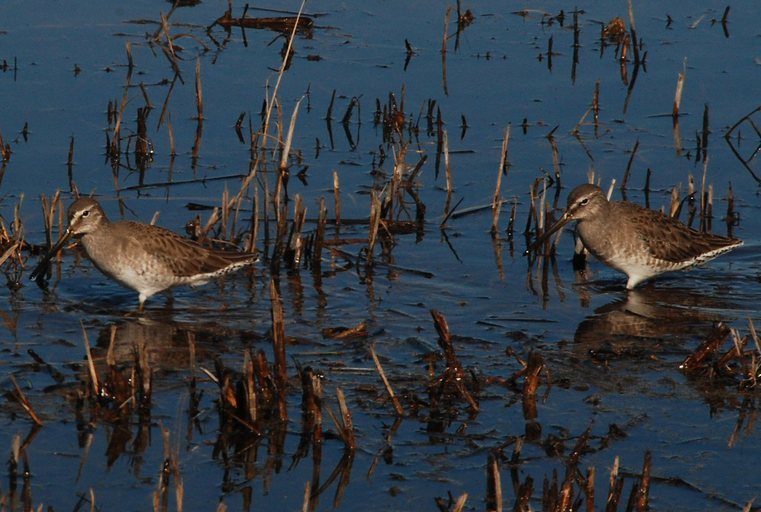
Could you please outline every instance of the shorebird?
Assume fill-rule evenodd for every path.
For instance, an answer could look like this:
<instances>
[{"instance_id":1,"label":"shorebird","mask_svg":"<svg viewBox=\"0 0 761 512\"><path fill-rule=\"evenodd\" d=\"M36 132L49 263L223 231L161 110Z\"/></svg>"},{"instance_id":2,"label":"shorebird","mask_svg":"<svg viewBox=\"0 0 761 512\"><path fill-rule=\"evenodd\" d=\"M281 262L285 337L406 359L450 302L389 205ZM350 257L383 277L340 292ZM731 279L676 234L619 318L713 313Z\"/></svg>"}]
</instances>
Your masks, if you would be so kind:
<instances>
[{"instance_id":1,"label":"shorebird","mask_svg":"<svg viewBox=\"0 0 761 512\"><path fill-rule=\"evenodd\" d=\"M663 273L685 269L704 263L743 244L741 240L716 235L695 230L668 216L626 201L609 201L599 187L585 183L573 189L568 197L567 207L561 218L540 236L528 250L535 251L549 237L571 221L577 221L577 231L583 244L597 259L628 276L626 288L630 290L644 281Z\"/></svg>"},{"instance_id":2,"label":"shorebird","mask_svg":"<svg viewBox=\"0 0 761 512\"><path fill-rule=\"evenodd\" d=\"M157 293L174 286L186 284L193 286L201 285L212 279L254 263L257 259L256 254L216 250L201 245L164 228L133 221L110 222L98 201L91 198L79 198L68 208L68 227L61 238L36 267L30 277L35 280L45 273L50 260L71 237L80 237L81 243L91 261L102 273L139 294L139 311L143 310L145 300Z\"/></svg>"}]
</instances>

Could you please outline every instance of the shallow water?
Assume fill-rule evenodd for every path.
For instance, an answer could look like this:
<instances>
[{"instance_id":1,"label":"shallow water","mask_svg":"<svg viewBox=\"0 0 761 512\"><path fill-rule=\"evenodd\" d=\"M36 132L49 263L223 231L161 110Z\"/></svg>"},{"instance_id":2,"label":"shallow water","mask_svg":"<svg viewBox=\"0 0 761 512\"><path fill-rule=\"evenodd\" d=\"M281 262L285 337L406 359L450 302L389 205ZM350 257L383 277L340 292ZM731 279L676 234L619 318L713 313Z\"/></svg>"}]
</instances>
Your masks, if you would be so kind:
<instances>
[{"instance_id":1,"label":"shallow water","mask_svg":"<svg viewBox=\"0 0 761 512\"><path fill-rule=\"evenodd\" d=\"M12 374L44 422L25 448L31 476L24 494L22 477L0 480L0 491L12 510L41 505L72 511L82 495L104 510L150 510L164 459L161 427L168 428L184 486L185 509L210 510L222 503L233 510L299 509L306 484L313 484L312 509L436 510L435 498L468 494L468 507L484 509L487 454L504 446L501 474L506 508L516 503L515 481L534 480L533 509L541 509L541 482L556 470L562 483L569 453L588 427L591 437L579 467L596 467L596 507L605 503L610 468L618 456L625 479L623 501L642 469L645 451L652 452L650 507L661 510L736 510L761 492L753 466L760 453L754 422L758 392L684 376L678 365L723 322L745 334L749 318L758 322L758 235L756 162L743 166L724 136L732 125L759 106L758 84L761 73L756 4L733 2L726 25L719 22L727 4L666 8L657 2L635 2L634 10L645 63L636 73L630 61L624 78L613 45L601 50L600 27L616 15L628 20L625 5L555 2L539 7L487 2L468 5L476 19L457 34L454 9L449 24L444 82L441 51L446 5L437 2L311 3L304 10L316 20L312 33L295 38L295 54L278 92L285 127L299 98L288 193L302 196L312 220L323 196L333 218L333 170L340 175L342 218L367 220L372 187L382 187L394 169L393 150L373 121L377 98L385 106L391 93L420 133L408 142L406 164L427 156L415 188L426 207L422 229L393 237L394 244L368 277L352 263L364 244L342 245L351 258L324 252L320 279L307 269L272 272L265 262L213 284L153 296L143 316L124 316L136 306L136 294L111 282L74 251L67 251L46 292L22 277L23 288L0 291L0 383L10 392ZM174 72L158 44L148 42L172 4L135 1L120 5L10 0L0 5L0 55L9 65L0 75L0 134L14 152L2 173L0 211L7 225L20 201L26 241L45 243L40 195L62 190L70 203L67 155L74 139L72 178L81 193L96 193L110 217L149 221L158 210L159 224L179 232L196 214L186 204L219 205L225 188L235 194L250 165L249 145L235 134L236 119L244 112L243 135L258 128L266 89L274 87L285 37L268 30L207 28L227 7L220 1L179 8L169 18L184 82L173 86L164 123L158 123ZM621 181L637 141L626 198L667 210L674 185L685 195L690 173L700 188L705 162L697 147L708 106L707 179L714 192L713 232L726 234L726 200L731 182L740 222L732 230L746 245L701 268L668 276L628 293L623 276L593 260L583 277L572 271L573 237L565 233L547 280L523 256L530 187L536 178L555 175L549 132L554 134L562 183L557 205L592 169L604 185ZM214 370L215 358L240 371L245 347L271 352L270 281L278 279L289 340L289 421L281 447L276 435L232 437L221 431L216 406L218 388L198 367ZM428 354L439 351L430 309L446 315L460 362L480 378L509 378L522 367L506 348L525 359L531 350L541 354L547 367L538 392L538 432L526 426L519 387L485 385L479 393L480 413L472 415L458 402L452 415L437 417L428 409ZM93 413L77 418L76 395L85 376L83 327L100 362L115 326L117 361L130 366L135 343L147 342L155 387L149 416L108 419ZM327 436L318 459L298 456L302 429L296 363L322 371L326 403L336 410L335 387L344 388L355 421L358 450L347 467L341 441ZM462 199L459 210L491 204L505 128L510 124L509 171L502 184L501 231L516 203L515 237L490 237L491 208L451 218L441 230L447 196L443 161L437 168L437 135L425 126L429 99L435 101L447 130L454 187L450 208ZM134 61L122 133L135 133L137 108L152 103L147 129L155 154L143 171L129 154L115 173L106 155L108 103L121 105L127 74L127 43ZM8 396L0 406L0 449L11 450L13 436L32 433L30 417ZM368 351L373 344L408 414L397 425ZM729 138L748 160L760 139L747 123ZM322 329L367 323L368 336L343 340L322 336ZM329 225L327 238L365 239L367 224L344 222L338 230ZM677 132L670 116L678 73L687 71ZM204 114L202 137L197 137L195 65L201 68ZM590 106L599 80L599 126L588 116L575 137L571 132ZM191 375L202 391L196 415L189 419ZM60 383L28 354L30 349L64 376ZM508 465L515 438L524 441L518 465ZM360 100L345 130L340 121L353 97ZM578 10L577 62L574 66L573 9ZM195 339L197 368L190 370L188 337ZM243 212L236 229L248 230L248 212ZM405 38L415 50L405 68ZM261 171L273 188L272 165ZM643 191L648 168L651 172L649 197ZM163 508L176 509L172 490ZM332 123L325 122L334 90ZM416 218L412 202L403 220ZM250 9L248 16L278 15ZM166 119L171 119L174 158ZM324 429L336 431L325 414Z\"/></svg>"}]
</instances>

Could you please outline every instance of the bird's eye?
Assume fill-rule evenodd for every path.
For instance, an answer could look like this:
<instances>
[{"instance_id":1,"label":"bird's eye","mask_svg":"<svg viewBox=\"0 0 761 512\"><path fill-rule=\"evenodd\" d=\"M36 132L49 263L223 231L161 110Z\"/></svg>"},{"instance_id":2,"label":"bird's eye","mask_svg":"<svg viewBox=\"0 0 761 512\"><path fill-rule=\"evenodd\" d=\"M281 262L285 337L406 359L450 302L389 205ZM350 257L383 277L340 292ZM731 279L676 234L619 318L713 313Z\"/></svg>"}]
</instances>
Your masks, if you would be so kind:
<instances>
[{"instance_id":1,"label":"bird's eye","mask_svg":"<svg viewBox=\"0 0 761 512\"><path fill-rule=\"evenodd\" d=\"M584 206L588 204L589 202L589 198L584 198L580 203L581 206Z\"/></svg>"},{"instance_id":2,"label":"bird's eye","mask_svg":"<svg viewBox=\"0 0 761 512\"><path fill-rule=\"evenodd\" d=\"M84 210L81 215L83 218L88 216L90 212L89 210Z\"/></svg>"}]
</instances>

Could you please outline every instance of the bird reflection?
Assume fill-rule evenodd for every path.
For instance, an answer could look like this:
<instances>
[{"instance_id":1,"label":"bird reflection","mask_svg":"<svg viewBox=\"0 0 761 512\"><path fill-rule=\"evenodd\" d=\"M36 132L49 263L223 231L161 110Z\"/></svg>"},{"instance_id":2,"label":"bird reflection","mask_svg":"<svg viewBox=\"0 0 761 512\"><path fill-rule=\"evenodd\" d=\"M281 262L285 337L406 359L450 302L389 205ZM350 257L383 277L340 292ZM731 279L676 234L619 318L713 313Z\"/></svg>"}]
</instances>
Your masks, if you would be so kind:
<instances>
[{"instance_id":1,"label":"bird reflection","mask_svg":"<svg viewBox=\"0 0 761 512\"><path fill-rule=\"evenodd\" d=\"M673 349L679 342L706 336L711 330L715 322L726 319L717 312L733 309L726 299L692 290L664 288L651 285L639 289L631 290L622 297L598 309L579 324L574 336L576 344L594 356L603 353L622 355L644 351L661 352ZM662 341L668 341L668 346L659 346Z\"/></svg>"},{"instance_id":2,"label":"bird reflection","mask_svg":"<svg viewBox=\"0 0 761 512\"><path fill-rule=\"evenodd\" d=\"M230 345L229 340L254 341L261 339L263 335L229 328L213 322L185 322L176 320L164 311L158 310L140 316L126 317L116 323L103 327L99 333L96 347L93 352L97 363L99 358L107 358L110 349L113 361L116 365L134 362L136 348L144 345L147 353L148 361L152 368L166 370L188 370L194 362L190 359L195 358L199 361L208 360L229 349L241 348L239 344Z\"/></svg>"}]
</instances>

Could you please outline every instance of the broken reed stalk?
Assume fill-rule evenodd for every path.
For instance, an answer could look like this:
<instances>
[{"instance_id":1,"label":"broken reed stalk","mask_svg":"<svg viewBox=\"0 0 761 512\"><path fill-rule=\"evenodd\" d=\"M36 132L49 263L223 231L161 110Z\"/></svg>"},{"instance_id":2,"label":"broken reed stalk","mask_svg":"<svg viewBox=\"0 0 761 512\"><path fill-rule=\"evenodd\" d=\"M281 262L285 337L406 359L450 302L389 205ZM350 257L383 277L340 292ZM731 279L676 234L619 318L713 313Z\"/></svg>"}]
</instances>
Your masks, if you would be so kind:
<instances>
[{"instance_id":1,"label":"broken reed stalk","mask_svg":"<svg viewBox=\"0 0 761 512\"><path fill-rule=\"evenodd\" d=\"M463 493L457 500L453 508L452 507L452 512L462 512L464 509L465 505L467 501L468 495L467 493Z\"/></svg>"},{"instance_id":2,"label":"broken reed stalk","mask_svg":"<svg viewBox=\"0 0 761 512\"><path fill-rule=\"evenodd\" d=\"M91 381L92 386L93 398L97 398L99 395L99 385L98 378L94 363L92 357L90 346L89 338L83 323L80 321L83 334L83 338L88 366L88 370L90 375Z\"/></svg>"},{"instance_id":3,"label":"broken reed stalk","mask_svg":"<svg viewBox=\"0 0 761 512\"><path fill-rule=\"evenodd\" d=\"M43 211L43 217L47 246L49 250L53 245L53 228L55 220L55 212L60 203L60 190L57 189L49 204L45 194L41 193L41 203Z\"/></svg>"},{"instance_id":4,"label":"broken reed stalk","mask_svg":"<svg viewBox=\"0 0 761 512\"><path fill-rule=\"evenodd\" d=\"M356 442L352 417L351 413L346 402L345 396L341 388L337 386L336 390L336 394L342 421L342 436L347 449L353 452L356 448Z\"/></svg>"},{"instance_id":5,"label":"broken reed stalk","mask_svg":"<svg viewBox=\"0 0 761 512\"><path fill-rule=\"evenodd\" d=\"M203 107L203 95L201 77L201 64L200 57L198 57L196 62L195 71L195 91L196 101L198 120L200 121L204 120Z\"/></svg>"},{"instance_id":6,"label":"broken reed stalk","mask_svg":"<svg viewBox=\"0 0 761 512\"><path fill-rule=\"evenodd\" d=\"M731 331L729 327L721 321L714 328L707 339L691 354L679 365L679 369L687 373L698 371L704 366L704 362L711 354L715 353L729 335Z\"/></svg>"},{"instance_id":7,"label":"broken reed stalk","mask_svg":"<svg viewBox=\"0 0 761 512\"><path fill-rule=\"evenodd\" d=\"M670 205L669 216L673 218L678 218L680 211L681 205L680 198L680 194L678 188L674 186L671 192L671 201Z\"/></svg>"},{"instance_id":8,"label":"broken reed stalk","mask_svg":"<svg viewBox=\"0 0 761 512\"><path fill-rule=\"evenodd\" d=\"M447 190L448 197L452 195L453 189L453 181L451 172L451 168L449 156L448 137L447 130L443 130L442 135L442 144L444 159Z\"/></svg>"},{"instance_id":9,"label":"broken reed stalk","mask_svg":"<svg viewBox=\"0 0 761 512\"><path fill-rule=\"evenodd\" d=\"M279 394L285 395L288 384L285 344L286 345L283 306L276 285L275 280L271 278L270 283L271 317L272 319L272 336L274 360L274 367L275 377Z\"/></svg>"},{"instance_id":10,"label":"broken reed stalk","mask_svg":"<svg viewBox=\"0 0 761 512\"><path fill-rule=\"evenodd\" d=\"M170 431L161 424L161 432L163 443L163 459L159 469L159 473L156 490L153 494L153 508L155 512L159 512L163 510L168 510L168 491L172 466L170 444ZM181 509L181 504L179 508Z\"/></svg>"},{"instance_id":11,"label":"broken reed stalk","mask_svg":"<svg viewBox=\"0 0 761 512\"><path fill-rule=\"evenodd\" d=\"M638 150L639 144L639 140L637 139L629 157L624 176L621 183L620 188L622 192L625 192L627 187L628 182L631 172L633 161Z\"/></svg>"},{"instance_id":12,"label":"broken reed stalk","mask_svg":"<svg viewBox=\"0 0 761 512\"><path fill-rule=\"evenodd\" d=\"M341 221L341 209L340 186L340 182L338 172L334 170L333 175L333 186L334 200L335 218L335 222L336 226L340 225Z\"/></svg>"},{"instance_id":13,"label":"broken reed stalk","mask_svg":"<svg viewBox=\"0 0 761 512\"><path fill-rule=\"evenodd\" d=\"M498 454L494 451L490 451L487 460L487 479L486 502L486 508L487 512L502 512L503 509L502 504L503 499L502 495L501 480L499 469L499 459Z\"/></svg>"},{"instance_id":14,"label":"broken reed stalk","mask_svg":"<svg viewBox=\"0 0 761 512\"><path fill-rule=\"evenodd\" d=\"M294 216L291 228L291 234L288 249L291 253L289 259L296 269L301 262L304 249L303 239L301 235L306 218L307 209L303 205L301 194L297 194L294 201Z\"/></svg>"},{"instance_id":15,"label":"broken reed stalk","mask_svg":"<svg viewBox=\"0 0 761 512\"><path fill-rule=\"evenodd\" d=\"M304 96L302 96L296 103L290 119L290 122L283 148L280 163L280 171L285 172L288 168L288 158L292 144L293 137L297 118L298 118L299 108Z\"/></svg>"},{"instance_id":16,"label":"broken reed stalk","mask_svg":"<svg viewBox=\"0 0 761 512\"><path fill-rule=\"evenodd\" d=\"M452 7L448 6L445 13L444 22L444 31L443 36L441 53L442 57L442 84L445 97L448 96L448 90L446 72L446 60L447 50L448 32L448 28Z\"/></svg>"},{"instance_id":17,"label":"broken reed stalk","mask_svg":"<svg viewBox=\"0 0 761 512\"><path fill-rule=\"evenodd\" d=\"M710 132L709 125L709 109L708 104L704 104L704 109L702 123L701 140L700 138L702 151L704 158L707 158L708 144L709 136Z\"/></svg>"},{"instance_id":18,"label":"broken reed stalk","mask_svg":"<svg viewBox=\"0 0 761 512\"><path fill-rule=\"evenodd\" d=\"M74 193L75 187L73 177L74 153L74 136L70 137L70 141L67 159L67 171L69 183L70 191ZM2 143L1 138L0 140L0 146Z\"/></svg>"},{"instance_id":19,"label":"broken reed stalk","mask_svg":"<svg viewBox=\"0 0 761 512\"><path fill-rule=\"evenodd\" d=\"M585 488L584 490L586 498L587 512L595 512L595 483L596 471L594 466L590 466L587 471Z\"/></svg>"},{"instance_id":20,"label":"broken reed stalk","mask_svg":"<svg viewBox=\"0 0 761 512\"><path fill-rule=\"evenodd\" d=\"M130 64L125 82L124 92L112 134L111 147L109 152L112 159L118 160L120 153L121 126L124 116L129 97L129 92L131 85L132 66ZM131 42L126 42L126 50L129 62L132 63L131 48Z\"/></svg>"},{"instance_id":21,"label":"broken reed stalk","mask_svg":"<svg viewBox=\"0 0 761 512\"><path fill-rule=\"evenodd\" d=\"M395 394L391 385L383 369L379 359L375 351L374 344L370 345L370 352L376 367L392 403L397 416L400 417L404 416L404 410L398 398Z\"/></svg>"},{"instance_id":22,"label":"broken reed stalk","mask_svg":"<svg viewBox=\"0 0 761 512\"><path fill-rule=\"evenodd\" d=\"M446 384L453 384L462 398L467 402L473 412L478 412L480 408L477 402L466 388L464 384L466 373L457 355L452 341L448 323L444 315L435 309L431 309L430 313L434 322L434 326L438 335L438 344L444 353L446 363L446 367L443 374L440 379L441 383Z\"/></svg>"},{"instance_id":23,"label":"broken reed stalk","mask_svg":"<svg viewBox=\"0 0 761 512\"><path fill-rule=\"evenodd\" d=\"M644 512L650 509L648 503L649 497L650 475L652 460L651 452L648 450L645 452L643 465L642 476L640 480L634 509L639 512Z\"/></svg>"},{"instance_id":24,"label":"broken reed stalk","mask_svg":"<svg viewBox=\"0 0 761 512\"><path fill-rule=\"evenodd\" d=\"M43 422L37 414L29 401L18 384L13 374L10 374L10 378L13 385L14 389L12 394L16 400L27 413L34 423L39 426L43 426Z\"/></svg>"},{"instance_id":25,"label":"broken reed stalk","mask_svg":"<svg viewBox=\"0 0 761 512\"><path fill-rule=\"evenodd\" d=\"M374 258L374 248L376 244L380 225L382 205L380 193L374 190L371 195L371 203L369 223L368 241L366 258L369 265L372 265Z\"/></svg>"},{"instance_id":26,"label":"broken reed stalk","mask_svg":"<svg viewBox=\"0 0 761 512\"><path fill-rule=\"evenodd\" d=\"M707 214L708 206L708 195L706 187L706 183L709 159L707 154L703 162L703 171L701 180L700 203L700 209L701 231L706 231Z\"/></svg>"},{"instance_id":27,"label":"broken reed stalk","mask_svg":"<svg viewBox=\"0 0 761 512\"><path fill-rule=\"evenodd\" d=\"M169 113L167 119L167 132L169 141L170 149L170 156L173 157L177 155L175 143L174 133L173 126L171 120L171 113Z\"/></svg>"},{"instance_id":28,"label":"broken reed stalk","mask_svg":"<svg viewBox=\"0 0 761 512\"><path fill-rule=\"evenodd\" d=\"M311 497L312 493L311 491L312 485L310 481L306 481L305 488L303 497L302 512L308 512L312 509L311 504Z\"/></svg>"},{"instance_id":29,"label":"broken reed stalk","mask_svg":"<svg viewBox=\"0 0 761 512\"><path fill-rule=\"evenodd\" d=\"M319 210L317 224L313 241L312 252L312 267L313 271L319 272L322 256L322 250L325 238L325 230L327 222L327 208L325 198L321 196L319 206Z\"/></svg>"},{"instance_id":30,"label":"broken reed stalk","mask_svg":"<svg viewBox=\"0 0 761 512\"><path fill-rule=\"evenodd\" d=\"M634 51L634 58L635 64L638 64L640 61L639 51L636 33L636 27L634 15L633 2L632 0L628 0L628 14L630 26L631 41L631 45Z\"/></svg>"},{"instance_id":31,"label":"broken reed stalk","mask_svg":"<svg viewBox=\"0 0 761 512\"><path fill-rule=\"evenodd\" d=\"M508 123L503 139L501 150L501 155L495 191L492 203L492 212L493 214L491 232L493 238L498 232L499 227L498 227L500 211L502 203L501 198L501 189L502 175L507 173L507 156L511 127Z\"/></svg>"},{"instance_id":32,"label":"broken reed stalk","mask_svg":"<svg viewBox=\"0 0 761 512\"><path fill-rule=\"evenodd\" d=\"M623 479L619 475L619 457L616 455L611 471L609 481L609 490L606 502L606 512L613 512L617 509L623 487Z\"/></svg>"},{"instance_id":33,"label":"broken reed stalk","mask_svg":"<svg viewBox=\"0 0 761 512\"><path fill-rule=\"evenodd\" d=\"M247 419L252 423L256 423L257 419L257 392L255 378L254 360L251 348L249 347L244 352L243 370L244 374L244 384L248 417Z\"/></svg>"},{"instance_id":34,"label":"broken reed stalk","mask_svg":"<svg viewBox=\"0 0 761 512\"><path fill-rule=\"evenodd\" d=\"M536 395L540 380L540 376L545 364L541 355L537 352L532 351L529 354L524 376L524 383L522 395L524 419L531 424L538 417Z\"/></svg>"},{"instance_id":35,"label":"broken reed stalk","mask_svg":"<svg viewBox=\"0 0 761 512\"><path fill-rule=\"evenodd\" d=\"M2 161L7 163L10 159L12 152L9 145L6 146L3 139L1 132L0 135L0 156L2 157Z\"/></svg>"},{"instance_id":36,"label":"broken reed stalk","mask_svg":"<svg viewBox=\"0 0 761 512\"><path fill-rule=\"evenodd\" d=\"M559 185L560 181L561 171L559 163L559 152L557 142L554 136L554 133L557 128L556 126L547 136L547 138L551 145L552 151L553 167L555 175L555 179Z\"/></svg>"},{"instance_id":37,"label":"broken reed stalk","mask_svg":"<svg viewBox=\"0 0 761 512\"><path fill-rule=\"evenodd\" d=\"M273 89L271 97L267 101L267 107L263 127L263 132L265 135L262 146L266 146L267 137L266 136L269 132L269 128L272 110L276 102L274 101L277 97L284 73L287 68L289 57L291 54L293 45L304 7L307 0L302 0L301 4L297 13L296 18L283 55L283 60L279 69L275 85Z\"/></svg>"},{"instance_id":38,"label":"broken reed stalk","mask_svg":"<svg viewBox=\"0 0 761 512\"><path fill-rule=\"evenodd\" d=\"M302 387L303 434L309 435L311 441L315 449L314 456L318 457L318 447L322 442L322 388L320 376L310 367L299 369Z\"/></svg>"},{"instance_id":39,"label":"broken reed stalk","mask_svg":"<svg viewBox=\"0 0 761 512\"><path fill-rule=\"evenodd\" d=\"M248 242L246 246L246 252L254 253L257 249L257 243L259 231L260 218L259 199L259 188L258 183L253 183L252 208L252 213L251 226L249 234Z\"/></svg>"},{"instance_id":40,"label":"broken reed stalk","mask_svg":"<svg viewBox=\"0 0 761 512\"><path fill-rule=\"evenodd\" d=\"M679 114L685 79L686 79L687 61L686 57L683 62L683 71L679 73L676 86L675 97L673 105L672 114L672 118L674 123L678 123Z\"/></svg>"},{"instance_id":41,"label":"broken reed stalk","mask_svg":"<svg viewBox=\"0 0 761 512\"><path fill-rule=\"evenodd\" d=\"M225 181L225 183L220 203L221 221L219 230L220 232L219 236L226 241L228 238L228 227L230 224L230 214L231 204L229 200L229 190Z\"/></svg>"}]
</instances>

